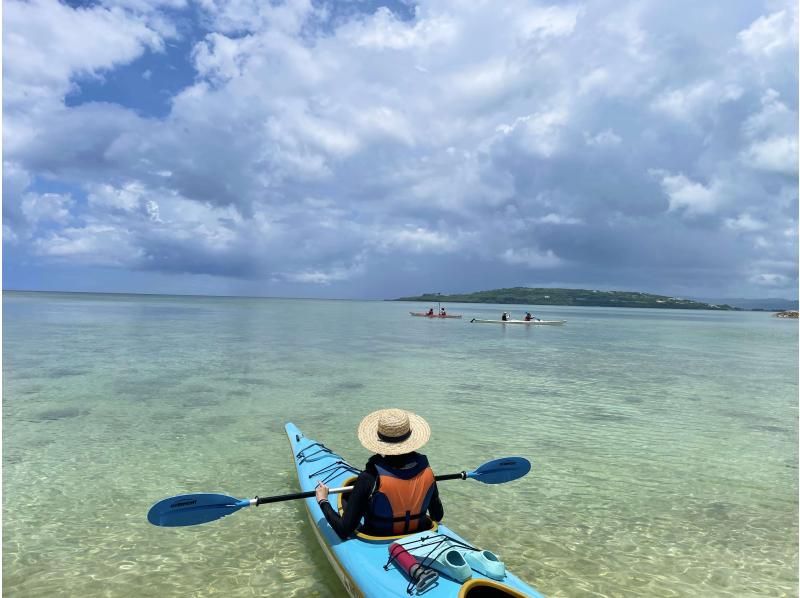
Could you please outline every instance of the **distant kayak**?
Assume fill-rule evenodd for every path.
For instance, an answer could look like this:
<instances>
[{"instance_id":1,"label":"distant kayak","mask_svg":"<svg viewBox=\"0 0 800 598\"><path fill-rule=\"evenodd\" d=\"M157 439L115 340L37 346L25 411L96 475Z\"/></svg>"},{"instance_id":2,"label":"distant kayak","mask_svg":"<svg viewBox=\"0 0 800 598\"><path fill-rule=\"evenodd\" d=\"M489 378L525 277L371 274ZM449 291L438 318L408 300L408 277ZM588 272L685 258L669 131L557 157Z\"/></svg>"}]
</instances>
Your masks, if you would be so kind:
<instances>
[{"instance_id":1,"label":"distant kayak","mask_svg":"<svg viewBox=\"0 0 800 598\"><path fill-rule=\"evenodd\" d=\"M566 323L566 320L508 320L482 319L472 318L471 323L484 323L507 324L536 325L562 325Z\"/></svg>"},{"instance_id":2,"label":"distant kayak","mask_svg":"<svg viewBox=\"0 0 800 598\"><path fill-rule=\"evenodd\" d=\"M409 312L411 316L420 317L425 317L433 319L439 318L442 319L452 318L457 319L461 319L463 315L444 315L444 316L436 314L430 315L426 313L422 312Z\"/></svg>"}]
</instances>

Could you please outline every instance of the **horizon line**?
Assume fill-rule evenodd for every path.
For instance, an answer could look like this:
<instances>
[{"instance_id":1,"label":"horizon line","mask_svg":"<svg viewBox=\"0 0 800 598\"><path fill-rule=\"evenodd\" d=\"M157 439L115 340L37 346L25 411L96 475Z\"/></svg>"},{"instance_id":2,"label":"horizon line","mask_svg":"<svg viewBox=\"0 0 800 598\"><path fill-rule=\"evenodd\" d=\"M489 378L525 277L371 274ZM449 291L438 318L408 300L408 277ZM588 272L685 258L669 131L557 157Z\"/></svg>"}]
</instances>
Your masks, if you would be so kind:
<instances>
[{"instance_id":1,"label":"horizon line","mask_svg":"<svg viewBox=\"0 0 800 598\"><path fill-rule=\"evenodd\" d=\"M224 298L263 299L310 300L357 301L394 301L413 302L413 299L403 297L390 299L368 299L328 297L324 298L314 297L279 296L259 295L231 295L184 293L161 293L106 291L83 291L18 289L2 288L2 292L31 293L46 293L104 295L126 295L160 297ZM756 298L736 297L724 298L724 300L762 301L777 300L791 302L798 302L799 298L773 297L760 297ZM592 289L562 287L504 287L508 288L531 288L577 290L596 290ZM472 294L477 291L463 293L438 293L438 295L457 295ZM639 291L614 291L619 292L650 294L655 295L655 293L647 293ZM699 300L705 298L697 297L689 300ZM427 300L416 300L423 303ZM423 293L419 296L423 296L429 293ZM669 295L662 295L669 297L676 298Z\"/></svg>"}]
</instances>

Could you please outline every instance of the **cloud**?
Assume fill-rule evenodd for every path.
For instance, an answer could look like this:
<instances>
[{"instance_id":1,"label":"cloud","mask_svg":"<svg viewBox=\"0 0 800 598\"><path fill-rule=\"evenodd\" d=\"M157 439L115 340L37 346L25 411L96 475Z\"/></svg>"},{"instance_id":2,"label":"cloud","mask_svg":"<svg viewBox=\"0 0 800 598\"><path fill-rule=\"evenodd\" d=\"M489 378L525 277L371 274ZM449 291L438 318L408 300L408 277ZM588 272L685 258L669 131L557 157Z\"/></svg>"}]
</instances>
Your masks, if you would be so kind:
<instances>
[{"instance_id":1,"label":"cloud","mask_svg":"<svg viewBox=\"0 0 800 598\"><path fill-rule=\"evenodd\" d=\"M442 252L449 252L455 250L458 246L457 241L445 233L420 227L405 227L405 228L381 232L378 241L379 246L386 250L399 250L413 253Z\"/></svg>"},{"instance_id":2,"label":"cloud","mask_svg":"<svg viewBox=\"0 0 800 598\"><path fill-rule=\"evenodd\" d=\"M743 51L750 55L769 58L782 51L787 50L792 51L797 42L797 15L795 9L786 9L759 17L748 27L737 35Z\"/></svg>"},{"instance_id":3,"label":"cloud","mask_svg":"<svg viewBox=\"0 0 800 598\"><path fill-rule=\"evenodd\" d=\"M50 0L6 4L4 159L4 237L29 264L101 264L139 272L190 273L268 285L278 293L321 285L330 293L407 294L428 280L445 289L518 284L540 269L552 280L605 283L669 293L669 287L760 290L760 273L778 273L788 290L797 276L773 265L796 259L797 206L797 132L796 9L779 4L734 6L721 19L718 7L685 2L667 5L655 1L552 4L511 0L498 5L437 0L395 7L361 3L324 5L307 0L267 3L247 0L145 3L138 0L105 1L80 9ZM191 84L169 97L169 114L155 115L132 94L125 106L87 96L81 106L67 106L63 99L88 79L112 82L122 68L135 64L137 82L159 80L159 67L191 69ZM162 48L180 38L187 46L180 65Z\"/></svg>"},{"instance_id":4,"label":"cloud","mask_svg":"<svg viewBox=\"0 0 800 598\"><path fill-rule=\"evenodd\" d=\"M45 103L50 105L63 99L77 75L96 76L101 72L129 62L148 49L158 51L163 47L163 38L161 34L120 7L99 5L83 8L73 8L56 0L11 1L4 3L4 25L9 34L4 37L4 52L13 59L4 61L5 94L3 99L6 112L40 113Z\"/></svg>"},{"instance_id":5,"label":"cloud","mask_svg":"<svg viewBox=\"0 0 800 598\"><path fill-rule=\"evenodd\" d=\"M752 217L750 214L745 213L735 218L729 218L725 220L725 226L731 230L743 232L752 232L764 230L768 227L767 223Z\"/></svg>"},{"instance_id":6,"label":"cloud","mask_svg":"<svg viewBox=\"0 0 800 598\"><path fill-rule=\"evenodd\" d=\"M772 137L752 143L743 153L743 160L755 168L791 175L797 173L798 165L798 141L796 136L781 136L779 137Z\"/></svg>"},{"instance_id":7,"label":"cloud","mask_svg":"<svg viewBox=\"0 0 800 598\"><path fill-rule=\"evenodd\" d=\"M74 203L72 197L68 194L46 193L38 195L36 194L28 193L23 196L21 207L22 212L29 223L35 225L41 222L51 222L61 224L66 224L70 219L70 209Z\"/></svg>"},{"instance_id":8,"label":"cloud","mask_svg":"<svg viewBox=\"0 0 800 598\"><path fill-rule=\"evenodd\" d=\"M512 265L521 265L530 268L552 268L562 264L562 260L555 255L552 250L547 250L543 252L532 248L522 247L524 248L510 248L501 254L500 258L505 262Z\"/></svg>"},{"instance_id":9,"label":"cloud","mask_svg":"<svg viewBox=\"0 0 800 598\"><path fill-rule=\"evenodd\" d=\"M322 270L307 270L299 272L282 272L278 276L292 282L297 282L307 284L329 285L335 282L347 281L364 273L364 269L362 264L358 262L349 266L335 266Z\"/></svg>"},{"instance_id":10,"label":"cloud","mask_svg":"<svg viewBox=\"0 0 800 598\"><path fill-rule=\"evenodd\" d=\"M134 267L144 253L143 249L137 246L129 232L119 227L99 224L94 224L83 227L66 227L57 232L50 232L34 241L34 250L37 255L66 263L99 266L126 267Z\"/></svg>"},{"instance_id":11,"label":"cloud","mask_svg":"<svg viewBox=\"0 0 800 598\"><path fill-rule=\"evenodd\" d=\"M610 129L606 129L594 135L584 133L586 144L593 147L611 147L619 145L622 141L622 138L615 133Z\"/></svg>"},{"instance_id":12,"label":"cloud","mask_svg":"<svg viewBox=\"0 0 800 598\"><path fill-rule=\"evenodd\" d=\"M681 174L673 175L666 173L654 173L661 175L661 185L669 200L669 211L683 210L688 215L706 214L716 211L722 200L716 184L706 185L692 180Z\"/></svg>"},{"instance_id":13,"label":"cloud","mask_svg":"<svg viewBox=\"0 0 800 598\"><path fill-rule=\"evenodd\" d=\"M459 33L456 20L446 15L431 15L414 23L409 23L398 18L392 11L385 7L381 7L372 16L343 27L340 32L343 40L357 47L381 50L408 50L427 49L433 46L450 44Z\"/></svg>"},{"instance_id":14,"label":"cloud","mask_svg":"<svg viewBox=\"0 0 800 598\"><path fill-rule=\"evenodd\" d=\"M773 89L769 89L761 96L761 109L748 117L742 126L744 137L750 142L741 153L742 161L751 167L763 170L796 176L798 167L798 140L796 131L797 111L793 111L780 100L780 94Z\"/></svg>"}]
</instances>

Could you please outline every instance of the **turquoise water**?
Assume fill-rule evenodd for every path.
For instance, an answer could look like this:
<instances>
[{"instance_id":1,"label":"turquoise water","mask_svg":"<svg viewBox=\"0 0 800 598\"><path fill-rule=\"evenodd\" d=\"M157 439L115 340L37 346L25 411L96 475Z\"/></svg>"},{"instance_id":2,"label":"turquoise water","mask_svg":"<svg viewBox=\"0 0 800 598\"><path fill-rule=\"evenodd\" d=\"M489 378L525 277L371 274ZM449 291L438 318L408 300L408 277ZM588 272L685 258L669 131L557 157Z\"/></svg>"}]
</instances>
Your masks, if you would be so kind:
<instances>
[{"instance_id":1,"label":"turquoise water","mask_svg":"<svg viewBox=\"0 0 800 598\"><path fill-rule=\"evenodd\" d=\"M3 293L3 591L8 596L343 596L343 590L316 543L299 502L261 506L204 526L168 529L149 526L144 516L154 501L177 493L219 491L244 498L297 490L283 426L287 420L362 464L368 456L354 435L360 417L375 409L394 405L416 411L430 421L434 433L426 450L437 473L452 473L510 453L530 457L535 467L525 479L497 487L456 481L441 484L446 521L474 542L499 554L511 570L549 596L797 596L798 556L798 324L764 314L598 308L535 308L537 317L569 320L565 326L532 328L468 323L471 317L497 317L503 307L447 304L449 313L464 313L464 320L432 321L407 314L429 306L414 303Z\"/></svg>"}]
</instances>

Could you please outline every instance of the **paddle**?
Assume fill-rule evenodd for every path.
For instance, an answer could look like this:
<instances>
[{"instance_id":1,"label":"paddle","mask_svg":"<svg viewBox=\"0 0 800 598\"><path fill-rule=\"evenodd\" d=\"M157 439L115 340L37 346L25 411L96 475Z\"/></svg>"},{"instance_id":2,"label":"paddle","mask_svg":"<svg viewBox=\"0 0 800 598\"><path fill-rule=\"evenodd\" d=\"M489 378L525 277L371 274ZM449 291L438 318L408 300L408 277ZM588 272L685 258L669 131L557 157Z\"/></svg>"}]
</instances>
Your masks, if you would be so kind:
<instances>
[{"instance_id":1,"label":"paddle","mask_svg":"<svg viewBox=\"0 0 800 598\"><path fill-rule=\"evenodd\" d=\"M307 498L315 496L315 491L302 492L268 497L256 497L252 499L239 499L222 494L210 493L193 493L174 496L162 500L154 504L148 512L147 518L150 523L157 526L171 527L195 525L210 522L234 513L243 507ZM520 457L506 457L487 462L473 471L434 476L437 481L443 481L455 479L473 479L486 484L498 484L508 482L524 476L531 470L531 464L527 459ZM347 493L353 490L352 486L330 489L329 494Z\"/></svg>"}]
</instances>

